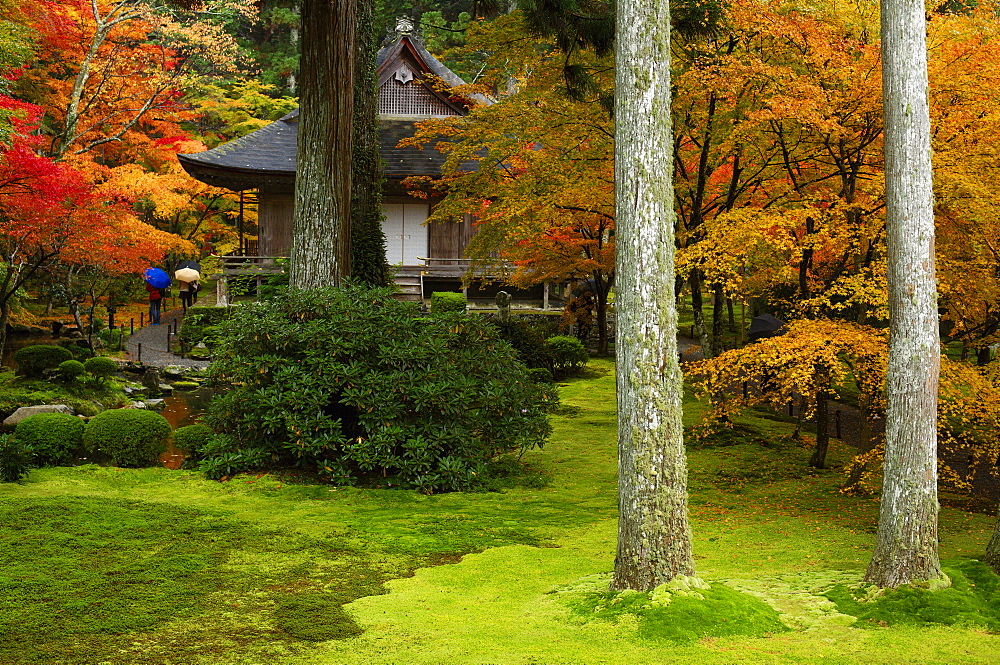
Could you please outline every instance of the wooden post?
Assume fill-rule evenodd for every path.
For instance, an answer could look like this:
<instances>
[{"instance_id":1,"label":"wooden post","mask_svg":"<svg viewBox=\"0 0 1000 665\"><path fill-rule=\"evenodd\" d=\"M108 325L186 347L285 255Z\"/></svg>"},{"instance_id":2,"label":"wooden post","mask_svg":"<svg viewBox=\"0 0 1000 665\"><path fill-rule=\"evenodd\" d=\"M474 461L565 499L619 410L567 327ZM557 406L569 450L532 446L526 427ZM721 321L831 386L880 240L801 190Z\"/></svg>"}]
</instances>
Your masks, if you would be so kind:
<instances>
[{"instance_id":1,"label":"wooden post","mask_svg":"<svg viewBox=\"0 0 1000 665\"><path fill-rule=\"evenodd\" d=\"M550 285L548 281L543 284L543 310L549 310L550 289Z\"/></svg>"},{"instance_id":2,"label":"wooden post","mask_svg":"<svg viewBox=\"0 0 1000 665\"><path fill-rule=\"evenodd\" d=\"M130 317L130 336L134 334L134 317Z\"/></svg>"},{"instance_id":3,"label":"wooden post","mask_svg":"<svg viewBox=\"0 0 1000 665\"><path fill-rule=\"evenodd\" d=\"M141 364L142 344L138 342L137 347L137 361L140 365Z\"/></svg>"}]
</instances>

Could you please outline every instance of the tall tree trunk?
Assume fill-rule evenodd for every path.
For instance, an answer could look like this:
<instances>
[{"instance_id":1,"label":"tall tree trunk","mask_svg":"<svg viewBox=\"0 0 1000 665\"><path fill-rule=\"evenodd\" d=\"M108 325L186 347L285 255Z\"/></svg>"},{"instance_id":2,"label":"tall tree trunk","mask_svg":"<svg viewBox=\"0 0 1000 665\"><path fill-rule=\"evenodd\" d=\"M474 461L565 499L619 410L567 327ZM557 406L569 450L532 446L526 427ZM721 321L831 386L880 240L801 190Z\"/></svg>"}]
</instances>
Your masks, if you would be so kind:
<instances>
[{"instance_id":1,"label":"tall tree trunk","mask_svg":"<svg viewBox=\"0 0 1000 665\"><path fill-rule=\"evenodd\" d=\"M711 330L711 343L713 356L718 355L724 351L723 339L724 315L725 298L724 297L721 284L714 284L712 288L713 300L713 318Z\"/></svg>"},{"instance_id":2,"label":"tall tree trunk","mask_svg":"<svg viewBox=\"0 0 1000 665\"><path fill-rule=\"evenodd\" d=\"M934 258L934 224L924 5L920 3L882 0L883 94L885 125L887 268L890 320L890 343L886 382L887 419L883 486L876 546L865 579L870 584L891 588L914 582L941 578L937 540L937 514L936 422L940 352Z\"/></svg>"},{"instance_id":3,"label":"tall tree trunk","mask_svg":"<svg viewBox=\"0 0 1000 665\"><path fill-rule=\"evenodd\" d=\"M707 359L713 357L713 351L704 316L704 306L701 275L699 269L692 269L689 279L689 283L691 290L693 316L695 324L695 334L702 349L703 353L703 357Z\"/></svg>"},{"instance_id":4,"label":"tall tree trunk","mask_svg":"<svg viewBox=\"0 0 1000 665\"><path fill-rule=\"evenodd\" d=\"M293 233L290 266L290 284L293 288L306 289L338 284L349 275L350 201L355 47L355 0L302 0L301 88Z\"/></svg>"},{"instance_id":5,"label":"tall tree trunk","mask_svg":"<svg viewBox=\"0 0 1000 665\"><path fill-rule=\"evenodd\" d=\"M677 315L674 288L674 225L672 179L672 138L670 108L670 20L668 0L623 0L618 6L616 26L616 142L615 146L616 252L617 375L619 462L619 535L612 590L649 590L680 575L694 575L694 566L687 512L686 467L681 418L682 379L678 361L676 338Z\"/></svg>"},{"instance_id":6,"label":"tall tree trunk","mask_svg":"<svg viewBox=\"0 0 1000 665\"><path fill-rule=\"evenodd\" d=\"M816 397L816 446L809 462L809 466L819 469L824 469L829 446L829 412L828 397L829 395L825 386L821 386L817 392Z\"/></svg>"},{"instance_id":7,"label":"tall tree trunk","mask_svg":"<svg viewBox=\"0 0 1000 665\"><path fill-rule=\"evenodd\" d=\"M386 255L386 241L382 228L383 219L382 196L385 178L379 148L379 126L376 63L379 38L373 3L366 0L354 0L357 4L357 48L354 83L355 87L351 203L351 231L350 235L351 275L354 280L374 286L387 286L390 273Z\"/></svg>"}]
</instances>

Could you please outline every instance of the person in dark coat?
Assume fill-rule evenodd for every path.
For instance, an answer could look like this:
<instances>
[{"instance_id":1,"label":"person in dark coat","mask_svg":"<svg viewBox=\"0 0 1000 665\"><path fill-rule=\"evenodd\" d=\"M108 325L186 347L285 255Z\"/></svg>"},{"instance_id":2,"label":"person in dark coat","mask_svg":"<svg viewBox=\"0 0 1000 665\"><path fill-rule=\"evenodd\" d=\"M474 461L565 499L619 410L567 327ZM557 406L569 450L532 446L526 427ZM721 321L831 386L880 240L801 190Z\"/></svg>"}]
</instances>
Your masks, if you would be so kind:
<instances>
[{"instance_id":1,"label":"person in dark coat","mask_svg":"<svg viewBox=\"0 0 1000 665\"><path fill-rule=\"evenodd\" d=\"M161 306L163 297L163 290L153 286L147 282L145 286L148 293L149 301L149 305L150 321L152 325L160 325Z\"/></svg>"}]
</instances>

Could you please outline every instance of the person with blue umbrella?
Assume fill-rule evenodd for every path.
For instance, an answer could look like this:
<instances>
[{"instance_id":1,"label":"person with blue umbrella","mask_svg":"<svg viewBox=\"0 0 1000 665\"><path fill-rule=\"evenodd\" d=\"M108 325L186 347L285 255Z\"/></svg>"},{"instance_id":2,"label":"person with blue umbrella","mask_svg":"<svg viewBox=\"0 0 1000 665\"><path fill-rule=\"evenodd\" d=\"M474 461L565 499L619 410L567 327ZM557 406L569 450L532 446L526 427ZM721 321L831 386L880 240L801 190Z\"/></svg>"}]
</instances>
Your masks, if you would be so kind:
<instances>
[{"instance_id":1,"label":"person with blue umbrella","mask_svg":"<svg viewBox=\"0 0 1000 665\"><path fill-rule=\"evenodd\" d=\"M152 325L159 325L160 321L162 300L165 296L165 289L170 286L171 281L169 276L161 269L151 267L144 270L143 275L146 289L149 295L149 304L150 320Z\"/></svg>"}]
</instances>

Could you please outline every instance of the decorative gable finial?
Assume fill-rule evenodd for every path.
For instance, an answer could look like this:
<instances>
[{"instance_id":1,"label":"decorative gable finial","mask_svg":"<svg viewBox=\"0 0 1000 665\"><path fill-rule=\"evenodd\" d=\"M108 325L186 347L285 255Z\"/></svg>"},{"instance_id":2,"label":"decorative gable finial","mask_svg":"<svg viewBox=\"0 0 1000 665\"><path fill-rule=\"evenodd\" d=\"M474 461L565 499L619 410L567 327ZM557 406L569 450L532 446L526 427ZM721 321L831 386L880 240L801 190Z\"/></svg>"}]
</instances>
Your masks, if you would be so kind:
<instances>
[{"instance_id":1,"label":"decorative gable finial","mask_svg":"<svg viewBox=\"0 0 1000 665\"><path fill-rule=\"evenodd\" d=\"M413 21L407 17L397 17L395 32L397 36L408 35L413 35L415 31L415 26Z\"/></svg>"},{"instance_id":2,"label":"decorative gable finial","mask_svg":"<svg viewBox=\"0 0 1000 665\"><path fill-rule=\"evenodd\" d=\"M403 36L407 36L412 40L423 44L422 34L417 21L407 16L401 16L396 19L395 28L388 28L385 44L390 44L400 40Z\"/></svg>"}]
</instances>

